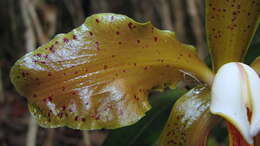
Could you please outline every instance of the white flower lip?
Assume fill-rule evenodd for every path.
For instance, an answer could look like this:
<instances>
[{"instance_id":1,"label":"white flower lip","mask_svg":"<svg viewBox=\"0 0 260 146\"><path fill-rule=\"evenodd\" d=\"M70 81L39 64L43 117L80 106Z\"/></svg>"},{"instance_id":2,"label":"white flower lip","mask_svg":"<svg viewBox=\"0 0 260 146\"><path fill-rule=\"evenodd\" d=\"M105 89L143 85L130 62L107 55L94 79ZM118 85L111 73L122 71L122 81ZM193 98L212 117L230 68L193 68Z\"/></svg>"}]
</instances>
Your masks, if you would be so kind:
<instances>
[{"instance_id":1,"label":"white flower lip","mask_svg":"<svg viewBox=\"0 0 260 146\"><path fill-rule=\"evenodd\" d=\"M245 64L236 62L231 62L233 63L228 63L222 66L218 71L215 77L213 82L211 95L212 97L211 102L210 111L214 114L221 116L234 125L248 143L251 144L253 143L253 137L256 136L260 129L260 79L258 75L252 68ZM248 109L252 114L251 118L250 120L247 114Z\"/></svg>"}]
</instances>

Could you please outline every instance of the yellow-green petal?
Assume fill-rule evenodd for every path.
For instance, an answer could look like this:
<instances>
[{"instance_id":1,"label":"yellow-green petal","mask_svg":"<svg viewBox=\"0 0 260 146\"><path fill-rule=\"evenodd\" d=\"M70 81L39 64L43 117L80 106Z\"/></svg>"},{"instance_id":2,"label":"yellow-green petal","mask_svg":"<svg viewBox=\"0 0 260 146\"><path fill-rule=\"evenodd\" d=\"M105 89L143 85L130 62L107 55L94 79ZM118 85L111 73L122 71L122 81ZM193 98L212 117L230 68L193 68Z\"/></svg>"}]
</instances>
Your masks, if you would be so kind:
<instances>
[{"instance_id":1,"label":"yellow-green petal","mask_svg":"<svg viewBox=\"0 0 260 146\"><path fill-rule=\"evenodd\" d=\"M16 62L11 71L11 79L17 90L21 95L27 97L29 104L29 109L40 125L47 127L55 127L66 126L78 129L88 129L115 128L129 125L134 123L144 116L146 111L151 108L147 98L149 89L166 84L175 84L184 78L183 71L186 71L204 81L210 83L213 77L212 73L197 56L197 54L194 49L176 40L173 32L158 30L149 23L138 23L123 15L105 13L93 15L87 18L84 24L68 33L58 35L48 43L40 47L36 50L27 54Z\"/></svg>"},{"instance_id":2,"label":"yellow-green petal","mask_svg":"<svg viewBox=\"0 0 260 146\"><path fill-rule=\"evenodd\" d=\"M216 71L221 66L229 62L242 62L243 59L252 38L256 30L257 26L259 22L260 6L260 0L207 0L206 13L207 36L208 40L209 48L211 53L214 67Z\"/></svg>"},{"instance_id":3,"label":"yellow-green petal","mask_svg":"<svg viewBox=\"0 0 260 146\"><path fill-rule=\"evenodd\" d=\"M258 57L252 62L251 66L258 74L259 76L260 74L260 57Z\"/></svg>"},{"instance_id":4,"label":"yellow-green petal","mask_svg":"<svg viewBox=\"0 0 260 146\"><path fill-rule=\"evenodd\" d=\"M210 90L205 87L198 87L193 89L187 93L178 100L173 107L169 118L165 126L159 141L160 146L199 146L207 146L207 137L209 133L212 128L220 119L210 114L209 110L210 100Z\"/></svg>"}]
</instances>

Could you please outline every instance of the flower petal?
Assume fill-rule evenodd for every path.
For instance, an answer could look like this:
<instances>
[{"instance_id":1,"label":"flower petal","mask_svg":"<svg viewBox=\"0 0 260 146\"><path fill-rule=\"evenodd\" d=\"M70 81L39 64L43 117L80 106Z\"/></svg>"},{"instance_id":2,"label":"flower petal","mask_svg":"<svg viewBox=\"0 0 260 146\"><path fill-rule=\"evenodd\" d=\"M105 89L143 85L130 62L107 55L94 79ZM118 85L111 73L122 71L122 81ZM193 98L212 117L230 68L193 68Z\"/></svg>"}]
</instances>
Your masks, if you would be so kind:
<instances>
[{"instance_id":1,"label":"flower petal","mask_svg":"<svg viewBox=\"0 0 260 146\"><path fill-rule=\"evenodd\" d=\"M149 23L138 23L123 15L111 14L106 14L98 14L88 17L83 25L66 34L58 35L48 43L29 53L16 62L11 71L11 78L13 83L20 94L27 97L30 110L40 125L47 127L54 127L67 126L72 128L85 129L116 128L129 125L134 123L144 116L146 111L150 109L151 107L147 99L149 89L165 84L174 84L183 79L182 69L189 72L206 82L211 82L213 75L206 65L198 58L196 51L191 47L176 40L173 32L163 31L157 29Z\"/></svg>"},{"instance_id":2,"label":"flower petal","mask_svg":"<svg viewBox=\"0 0 260 146\"><path fill-rule=\"evenodd\" d=\"M246 103L245 102L244 95L243 91L245 86L243 86L243 80L247 80L242 78L240 69L238 65L238 63L230 63L223 65L219 70L216 75L212 86L212 97L210 109L213 114L216 114L223 117L224 118L232 124L239 130L246 141L251 144L254 142L250 133L250 124L248 120Z\"/></svg>"},{"instance_id":3,"label":"flower petal","mask_svg":"<svg viewBox=\"0 0 260 146\"><path fill-rule=\"evenodd\" d=\"M260 100L260 79L258 75L252 68L247 65L241 63L239 64L243 65L244 69L245 70L247 74L248 84L249 94L252 108L251 106L251 109L252 113L250 129L251 136L256 136L258 133L260 129L260 104L259 106Z\"/></svg>"},{"instance_id":4,"label":"flower petal","mask_svg":"<svg viewBox=\"0 0 260 146\"><path fill-rule=\"evenodd\" d=\"M208 40L209 48L212 56L213 64L216 71L219 68L224 64L230 62L242 61L252 38L254 34L259 23L259 15L260 9L259 4L260 4L259 0L207 0L206 15L207 36Z\"/></svg>"},{"instance_id":5,"label":"flower petal","mask_svg":"<svg viewBox=\"0 0 260 146\"><path fill-rule=\"evenodd\" d=\"M206 87L196 87L188 92L177 100L173 107L170 115L161 135L159 142L159 146L171 146L175 145L182 146L203 146L207 145L207 138L211 129L215 126L215 124L219 122L219 117L211 115L209 111L210 101L210 89Z\"/></svg>"}]
</instances>

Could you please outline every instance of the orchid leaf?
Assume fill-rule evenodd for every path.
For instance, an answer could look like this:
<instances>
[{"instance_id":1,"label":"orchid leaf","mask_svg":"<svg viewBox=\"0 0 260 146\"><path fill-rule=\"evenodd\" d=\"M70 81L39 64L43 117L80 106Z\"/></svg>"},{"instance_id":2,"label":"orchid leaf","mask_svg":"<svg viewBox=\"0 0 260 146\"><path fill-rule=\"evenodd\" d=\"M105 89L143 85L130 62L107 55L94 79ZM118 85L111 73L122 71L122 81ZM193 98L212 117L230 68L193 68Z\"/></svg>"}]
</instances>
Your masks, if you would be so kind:
<instances>
[{"instance_id":1,"label":"orchid leaf","mask_svg":"<svg viewBox=\"0 0 260 146\"><path fill-rule=\"evenodd\" d=\"M259 76L260 74L260 57L257 57L253 62L251 65L251 66L258 74Z\"/></svg>"},{"instance_id":2,"label":"orchid leaf","mask_svg":"<svg viewBox=\"0 0 260 146\"><path fill-rule=\"evenodd\" d=\"M200 61L194 48L183 44L176 40L173 32L158 30L149 23L138 23L123 15L105 13L93 15L87 18L84 24L70 32L66 34L57 35L53 40L34 51L27 54L16 62L11 71L11 79L17 90L21 95L27 97L30 111L39 124L44 127L56 127L65 126L78 129L85 129L116 128L126 126L134 123L141 119L151 107L147 99L149 89L164 85L173 85L177 83L185 77L183 73L196 77L209 84L212 80L213 76L211 72L202 61Z\"/></svg>"},{"instance_id":3,"label":"orchid leaf","mask_svg":"<svg viewBox=\"0 0 260 146\"><path fill-rule=\"evenodd\" d=\"M183 146L203 146L207 145L207 139L209 132L213 127L219 120L219 118L210 114L209 108L210 102L210 90L205 87L196 87L184 95L177 101L173 107L169 118L165 126L161 136L159 146L170 146L174 145Z\"/></svg>"},{"instance_id":4,"label":"orchid leaf","mask_svg":"<svg viewBox=\"0 0 260 146\"><path fill-rule=\"evenodd\" d=\"M259 22L260 2L257 0L207 0L206 15L207 31L207 35L209 47L212 57L214 68L217 69L224 64L231 62L241 62L243 59Z\"/></svg>"},{"instance_id":5,"label":"orchid leaf","mask_svg":"<svg viewBox=\"0 0 260 146\"><path fill-rule=\"evenodd\" d=\"M171 110L172 105L173 105L178 98L186 92L186 90L177 88L178 89L170 90L165 90L167 91L161 93L159 92L152 92L152 94L150 98L149 96L149 100L153 108L149 111L148 111L146 116L137 123L131 126L126 127L118 129L112 130L104 143L103 146L123 146L121 145L128 146L151 146L155 144L159 137L165 123L166 122Z\"/></svg>"}]
</instances>

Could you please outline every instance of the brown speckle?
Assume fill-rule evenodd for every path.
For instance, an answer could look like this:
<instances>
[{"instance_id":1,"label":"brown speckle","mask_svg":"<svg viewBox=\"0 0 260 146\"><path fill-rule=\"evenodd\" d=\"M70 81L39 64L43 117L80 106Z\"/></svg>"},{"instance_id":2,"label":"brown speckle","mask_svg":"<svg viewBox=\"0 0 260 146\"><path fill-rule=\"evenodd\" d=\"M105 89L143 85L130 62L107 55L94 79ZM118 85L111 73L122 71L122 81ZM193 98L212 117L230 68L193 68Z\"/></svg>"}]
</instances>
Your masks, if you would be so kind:
<instances>
[{"instance_id":1,"label":"brown speckle","mask_svg":"<svg viewBox=\"0 0 260 146\"><path fill-rule=\"evenodd\" d=\"M66 106L64 104L62 107L62 111L65 111L66 110Z\"/></svg>"},{"instance_id":2,"label":"brown speckle","mask_svg":"<svg viewBox=\"0 0 260 146\"><path fill-rule=\"evenodd\" d=\"M101 21L98 19L96 19L96 23L99 23Z\"/></svg>"},{"instance_id":3,"label":"brown speckle","mask_svg":"<svg viewBox=\"0 0 260 146\"><path fill-rule=\"evenodd\" d=\"M158 41L158 37L154 37L154 41L157 42Z\"/></svg>"},{"instance_id":4,"label":"brown speckle","mask_svg":"<svg viewBox=\"0 0 260 146\"><path fill-rule=\"evenodd\" d=\"M37 53L36 56L41 57L41 54L39 53Z\"/></svg>"},{"instance_id":5,"label":"brown speckle","mask_svg":"<svg viewBox=\"0 0 260 146\"><path fill-rule=\"evenodd\" d=\"M73 35L73 40L77 40L77 36L75 35Z\"/></svg>"},{"instance_id":6,"label":"brown speckle","mask_svg":"<svg viewBox=\"0 0 260 146\"><path fill-rule=\"evenodd\" d=\"M129 22L128 24L128 28L131 29L133 29L133 23Z\"/></svg>"},{"instance_id":7,"label":"brown speckle","mask_svg":"<svg viewBox=\"0 0 260 146\"><path fill-rule=\"evenodd\" d=\"M64 43L67 43L69 41L68 38L63 38Z\"/></svg>"},{"instance_id":8,"label":"brown speckle","mask_svg":"<svg viewBox=\"0 0 260 146\"><path fill-rule=\"evenodd\" d=\"M74 120L77 121L79 120L79 117L77 115Z\"/></svg>"}]
</instances>

